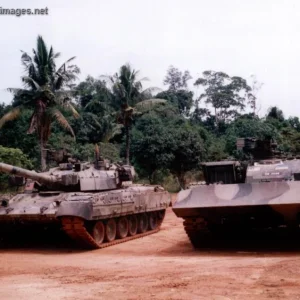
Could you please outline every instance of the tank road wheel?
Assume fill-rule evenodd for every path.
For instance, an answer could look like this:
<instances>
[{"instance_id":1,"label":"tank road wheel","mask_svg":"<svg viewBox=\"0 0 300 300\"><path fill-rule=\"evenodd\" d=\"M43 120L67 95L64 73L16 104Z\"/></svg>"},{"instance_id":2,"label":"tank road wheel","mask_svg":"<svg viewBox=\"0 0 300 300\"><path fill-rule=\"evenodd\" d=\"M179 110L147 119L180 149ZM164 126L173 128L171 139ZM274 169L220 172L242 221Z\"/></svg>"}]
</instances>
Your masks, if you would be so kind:
<instances>
[{"instance_id":1,"label":"tank road wheel","mask_svg":"<svg viewBox=\"0 0 300 300\"><path fill-rule=\"evenodd\" d=\"M121 239L125 238L128 234L128 221L126 217L123 217L119 218L119 219L117 223L117 236L120 240Z\"/></svg>"},{"instance_id":2,"label":"tank road wheel","mask_svg":"<svg viewBox=\"0 0 300 300\"><path fill-rule=\"evenodd\" d=\"M160 225L163 221L165 216L166 210L161 210L157 212L159 224L160 222Z\"/></svg>"},{"instance_id":3,"label":"tank road wheel","mask_svg":"<svg viewBox=\"0 0 300 300\"><path fill-rule=\"evenodd\" d=\"M106 224L105 227L105 239L107 242L111 242L111 241L115 240L116 236L117 228L116 221L113 219L109 219Z\"/></svg>"},{"instance_id":4,"label":"tank road wheel","mask_svg":"<svg viewBox=\"0 0 300 300\"><path fill-rule=\"evenodd\" d=\"M144 213L142 214L140 214L138 218L138 231L139 233L143 233L147 231L148 227L148 218L146 214Z\"/></svg>"},{"instance_id":5,"label":"tank road wheel","mask_svg":"<svg viewBox=\"0 0 300 300\"><path fill-rule=\"evenodd\" d=\"M94 225L93 230L93 237L96 242L96 243L100 245L104 241L105 235L105 227L102 221L99 221Z\"/></svg>"},{"instance_id":6,"label":"tank road wheel","mask_svg":"<svg viewBox=\"0 0 300 300\"><path fill-rule=\"evenodd\" d=\"M137 216L133 215L131 216L129 216L128 221L128 232L129 236L133 236L136 235L138 227L138 223Z\"/></svg>"},{"instance_id":7,"label":"tank road wheel","mask_svg":"<svg viewBox=\"0 0 300 300\"><path fill-rule=\"evenodd\" d=\"M149 222L148 228L149 226L149 230L153 230L157 228L158 224L158 220L157 213L155 212L151 212L148 214L149 220L148 224Z\"/></svg>"}]
</instances>

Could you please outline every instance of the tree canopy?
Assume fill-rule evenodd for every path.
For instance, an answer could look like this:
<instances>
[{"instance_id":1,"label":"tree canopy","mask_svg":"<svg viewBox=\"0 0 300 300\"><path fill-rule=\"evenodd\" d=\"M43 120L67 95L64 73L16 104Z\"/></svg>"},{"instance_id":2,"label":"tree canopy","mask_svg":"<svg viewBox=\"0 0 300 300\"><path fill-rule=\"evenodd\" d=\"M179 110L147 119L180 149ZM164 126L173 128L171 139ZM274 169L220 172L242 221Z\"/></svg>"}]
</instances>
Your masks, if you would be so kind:
<instances>
[{"instance_id":1,"label":"tree canopy","mask_svg":"<svg viewBox=\"0 0 300 300\"><path fill-rule=\"evenodd\" d=\"M237 137L275 138L278 143L280 150L287 154L300 154L300 122L298 116L285 117L280 107L271 107L261 119L257 116L259 97L259 91L262 86L256 79L251 83L236 74L228 74L222 71L205 70L194 82L194 86L201 90L200 95L189 88L192 77L189 71L170 66L162 80L163 90L155 87L145 88L145 83L151 80L143 76L130 64L124 64L111 75L101 75L101 65L98 77L87 76L83 81L78 81L79 68L73 64L74 56L59 67L55 67L60 54L48 47L40 35L32 56L22 51L21 62L26 73L22 78L24 88L9 89L13 96L10 104L0 104L0 160L38 169L42 166L38 156L41 149L66 151L81 160L94 160L94 144L100 145L100 150L105 157L115 160L122 160L135 166L141 181L156 183L159 177L162 182L176 181L177 188L184 187L188 174L199 172L201 162L225 159L229 157L239 157L235 144ZM47 160L44 152L42 164ZM65 128L71 133L66 135ZM36 136L29 134L35 132Z\"/></svg>"}]
</instances>

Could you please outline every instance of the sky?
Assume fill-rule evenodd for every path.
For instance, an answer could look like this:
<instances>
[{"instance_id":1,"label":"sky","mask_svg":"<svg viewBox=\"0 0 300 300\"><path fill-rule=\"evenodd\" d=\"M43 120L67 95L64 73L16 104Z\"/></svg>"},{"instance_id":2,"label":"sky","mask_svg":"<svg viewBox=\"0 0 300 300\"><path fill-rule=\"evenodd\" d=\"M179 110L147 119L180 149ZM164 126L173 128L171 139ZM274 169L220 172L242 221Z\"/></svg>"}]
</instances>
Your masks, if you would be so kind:
<instances>
[{"instance_id":1,"label":"sky","mask_svg":"<svg viewBox=\"0 0 300 300\"><path fill-rule=\"evenodd\" d=\"M76 63L81 69L80 81L90 75L95 77L116 73L121 65L128 62L144 76L151 80L146 85L164 88L163 80L169 66L173 65L183 71L188 69L193 77L189 86L197 95L201 92L193 87L194 81L206 70L222 71L231 76L241 76L251 82L251 75L255 75L258 81L264 84L257 94L259 113L262 117L270 106L279 106L286 116L300 116L300 1L294 0L139 0L87 0L83 1L41 0L1 0L0 7L4 9L23 9L48 8L48 15L23 15L19 17L11 15L0 15L1 40L0 55L1 66L0 75L0 102L10 103L12 95L5 90L9 87L21 87L20 78L24 73L21 63L21 49L31 54L36 44L37 35L42 35L47 44L53 46L55 51L62 53L59 62L63 62L72 56L76 56Z\"/></svg>"}]
</instances>

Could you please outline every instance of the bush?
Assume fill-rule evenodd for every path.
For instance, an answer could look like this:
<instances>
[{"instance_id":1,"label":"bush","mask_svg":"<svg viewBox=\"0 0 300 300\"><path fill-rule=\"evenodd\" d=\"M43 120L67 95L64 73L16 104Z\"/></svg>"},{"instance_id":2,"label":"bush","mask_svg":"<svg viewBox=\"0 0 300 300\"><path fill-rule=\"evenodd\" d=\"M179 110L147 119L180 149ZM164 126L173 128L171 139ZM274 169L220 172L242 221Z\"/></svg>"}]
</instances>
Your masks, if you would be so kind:
<instances>
[{"instance_id":1,"label":"bush","mask_svg":"<svg viewBox=\"0 0 300 300\"><path fill-rule=\"evenodd\" d=\"M8 148L1 146L0 147L0 162L2 162L15 166L31 169L33 168L33 164L31 160L19 149L12 148ZM2 191L8 187L7 179L8 180L9 175L5 174L0 174L0 187Z\"/></svg>"},{"instance_id":2,"label":"bush","mask_svg":"<svg viewBox=\"0 0 300 300\"><path fill-rule=\"evenodd\" d=\"M77 158L82 161L94 161L95 157L95 145L93 144L87 144L83 145L79 144L76 144L75 146L70 152L72 156ZM98 143L100 152L100 155L109 160L112 162L115 162L120 161L119 150L119 149L115 144L107 143Z\"/></svg>"}]
</instances>

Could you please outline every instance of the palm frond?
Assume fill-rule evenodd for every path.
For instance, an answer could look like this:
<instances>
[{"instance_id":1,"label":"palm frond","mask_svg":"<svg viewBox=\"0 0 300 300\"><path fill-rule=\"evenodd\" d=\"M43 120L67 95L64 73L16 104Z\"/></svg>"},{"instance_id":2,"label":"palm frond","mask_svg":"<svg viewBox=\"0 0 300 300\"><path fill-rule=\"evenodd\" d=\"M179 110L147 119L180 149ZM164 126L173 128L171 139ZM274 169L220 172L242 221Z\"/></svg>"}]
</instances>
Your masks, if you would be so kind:
<instances>
[{"instance_id":1,"label":"palm frond","mask_svg":"<svg viewBox=\"0 0 300 300\"><path fill-rule=\"evenodd\" d=\"M18 88L7 88L7 91L13 93L15 95L25 90Z\"/></svg>"},{"instance_id":2,"label":"palm frond","mask_svg":"<svg viewBox=\"0 0 300 300\"><path fill-rule=\"evenodd\" d=\"M15 107L17 108L14 108L3 116L2 117L0 120L0 127L1 129L6 122L14 120L20 115L21 111L20 107Z\"/></svg>"},{"instance_id":3,"label":"palm frond","mask_svg":"<svg viewBox=\"0 0 300 300\"><path fill-rule=\"evenodd\" d=\"M40 63L42 61L41 66L45 66L48 58L48 51L47 46L42 37L42 36L39 35L37 39L37 51Z\"/></svg>"},{"instance_id":4,"label":"palm frond","mask_svg":"<svg viewBox=\"0 0 300 300\"><path fill-rule=\"evenodd\" d=\"M124 86L124 85L118 82L114 85L115 90L118 92L118 93L121 98L127 98L128 96L128 94L125 87Z\"/></svg>"},{"instance_id":5,"label":"palm frond","mask_svg":"<svg viewBox=\"0 0 300 300\"><path fill-rule=\"evenodd\" d=\"M59 52L55 53L54 52L53 58L55 59L61 56L61 53Z\"/></svg>"},{"instance_id":6,"label":"palm frond","mask_svg":"<svg viewBox=\"0 0 300 300\"><path fill-rule=\"evenodd\" d=\"M54 51L52 46L51 45L50 50L48 56L48 61L52 60L53 58Z\"/></svg>"},{"instance_id":7,"label":"palm frond","mask_svg":"<svg viewBox=\"0 0 300 300\"><path fill-rule=\"evenodd\" d=\"M109 119L114 118L120 113L116 111L115 111L113 112L112 112L103 116L103 119Z\"/></svg>"},{"instance_id":8,"label":"palm frond","mask_svg":"<svg viewBox=\"0 0 300 300\"><path fill-rule=\"evenodd\" d=\"M29 85L33 85L37 90L40 90L41 88L40 86L35 80L28 76L24 76L21 78L23 82Z\"/></svg>"},{"instance_id":9,"label":"palm frond","mask_svg":"<svg viewBox=\"0 0 300 300\"><path fill-rule=\"evenodd\" d=\"M133 78L135 80L138 76L140 73L140 71L138 70L133 69L131 73L131 78ZM131 68L131 67L128 63L127 66L128 68L129 66L129 72Z\"/></svg>"},{"instance_id":10,"label":"palm frond","mask_svg":"<svg viewBox=\"0 0 300 300\"><path fill-rule=\"evenodd\" d=\"M75 91L69 90L70 91L64 90L66 91L60 90L62 91L56 91L55 94L55 105L58 109L60 108L69 110L75 118L79 118L79 114L73 105L71 101L71 97L72 97Z\"/></svg>"},{"instance_id":11,"label":"palm frond","mask_svg":"<svg viewBox=\"0 0 300 300\"><path fill-rule=\"evenodd\" d=\"M142 83L139 81L136 82L132 85L138 90L136 91L140 91L142 88Z\"/></svg>"},{"instance_id":12,"label":"palm frond","mask_svg":"<svg viewBox=\"0 0 300 300\"><path fill-rule=\"evenodd\" d=\"M56 90L60 89L65 85L77 79L79 78L75 75L80 73L80 69L75 65L70 66L66 67L66 65L64 65L55 73L54 87Z\"/></svg>"},{"instance_id":13,"label":"palm frond","mask_svg":"<svg viewBox=\"0 0 300 300\"><path fill-rule=\"evenodd\" d=\"M28 76L35 80L37 79L37 73L36 68L34 64L34 61L30 55L29 55L25 52L21 50L22 53L21 60L22 63L25 68L26 73L27 71ZM32 84L30 84L29 87L32 87Z\"/></svg>"},{"instance_id":14,"label":"palm frond","mask_svg":"<svg viewBox=\"0 0 300 300\"><path fill-rule=\"evenodd\" d=\"M64 106L71 111L73 116L76 118L79 118L80 115L79 114L75 108L71 103L68 103Z\"/></svg>"},{"instance_id":15,"label":"palm frond","mask_svg":"<svg viewBox=\"0 0 300 300\"><path fill-rule=\"evenodd\" d=\"M79 74L80 72L80 68L76 65L68 65L67 68L67 72L68 70L67 74Z\"/></svg>"},{"instance_id":16,"label":"palm frond","mask_svg":"<svg viewBox=\"0 0 300 300\"><path fill-rule=\"evenodd\" d=\"M38 72L40 80L39 83L40 85L44 85L48 83L51 76L51 74L49 74L49 66L51 63L49 64L48 55L48 51L47 46L42 37L43 36L38 36L37 41L37 50L35 54L34 59L37 65Z\"/></svg>"},{"instance_id":17,"label":"palm frond","mask_svg":"<svg viewBox=\"0 0 300 300\"><path fill-rule=\"evenodd\" d=\"M54 59L55 59L61 56L61 53L59 52L55 52L52 46L51 46L48 57L49 62L51 59L54 63Z\"/></svg>"},{"instance_id":18,"label":"palm frond","mask_svg":"<svg viewBox=\"0 0 300 300\"><path fill-rule=\"evenodd\" d=\"M102 137L102 142L107 143L113 138L117 135L121 134L122 133L122 129L123 125L121 124L113 124L112 128L106 132L103 138Z\"/></svg>"},{"instance_id":19,"label":"palm frond","mask_svg":"<svg viewBox=\"0 0 300 300\"><path fill-rule=\"evenodd\" d=\"M53 82L54 78L54 74L56 66L55 63L55 58L56 54L55 54L52 46L51 46L48 56L47 65L48 63L48 70L50 74L49 74L51 78L51 82Z\"/></svg>"},{"instance_id":20,"label":"palm frond","mask_svg":"<svg viewBox=\"0 0 300 300\"><path fill-rule=\"evenodd\" d=\"M101 124L98 122L97 117L95 114L91 113L87 112L89 113L85 113L87 117L88 116L98 128L101 128ZM94 128L91 123L89 119L88 125Z\"/></svg>"},{"instance_id":21,"label":"palm frond","mask_svg":"<svg viewBox=\"0 0 300 300\"><path fill-rule=\"evenodd\" d=\"M110 85L110 87L114 86L116 82L116 75L112 76L106 75L100 75L99 78L100 79L104 81L106 83Z\"/></svg>"},{"instance_id":22,"label":"palm frond","mask_svg":"<svg viewBox=\"0 0 300 300\"><path fill-rule=\"evenodd\" d=\"M76 58L76 56L72 57L66 61L58 68L57 72L59 73L63 71L64 70L65 71L66 70L66 66L68 63Z\"/></svg>"},{"instance_id":23,"label":"palm frond","mask_svg":"<svg viewBox=\"0 0 300 300\"><path fill-rule=\"evenodd\" d=\"M40 63L38 55L35 49L31 50L33 51L34 55L33 59L37 66L41 64Z\"/></svg>"},{"instance_id":24,"label":"palm frond","mask_svg":"<svg viewBox=\"0 0 300 300\"><path fill-rule=\"evenodd\" d=\"M27 67L33 64L33 62L31 56L30 56L25 52L21 50L22 54L23 53L21 57L21 61L23 65L27 68L29 68Z\"/></svg>"},{"instance_id":25,"label":"palm frond","mask_svg":"<svg viewBox=\"0 0 300 300\"><path fill-rule=\"evenodd\" d=\"M61 89L61 87L62 87L64 83L64 79L62 75L58 73L56 74L58 75L54 83L54 89L57 90Z\"/></svg>"},{"instance_id":26,"label":"palm frond","mask_svg":"<svg viewBox=\"0 0 300 300\"><path fill-rule=\"evenodd\" d=\"M97 100L99 99L93 99L93 100L87 103L84 108L85 109L97 106L99 106L104 109L106 108L107 104L105 102L99 101Z\"/></svg>"},{"instance_id":27,"label":"palm frond","mask_svg":"<svg viewBox=\"0 0 300 300\"><path fill-rule=\"evenodd\" d=\"M72 128L67 120L59 110L55 108L55 109L50 110L50 113L53 118L64 128L70 132L75 139L75 135L74 132Z\"/></svg>"}]
</instances>

